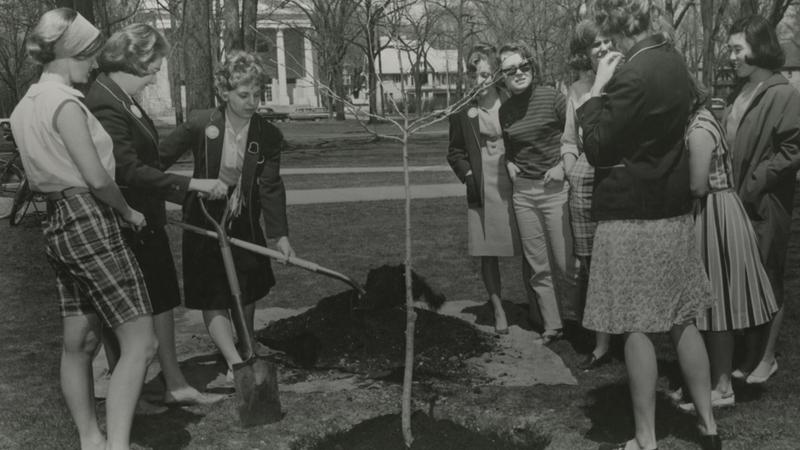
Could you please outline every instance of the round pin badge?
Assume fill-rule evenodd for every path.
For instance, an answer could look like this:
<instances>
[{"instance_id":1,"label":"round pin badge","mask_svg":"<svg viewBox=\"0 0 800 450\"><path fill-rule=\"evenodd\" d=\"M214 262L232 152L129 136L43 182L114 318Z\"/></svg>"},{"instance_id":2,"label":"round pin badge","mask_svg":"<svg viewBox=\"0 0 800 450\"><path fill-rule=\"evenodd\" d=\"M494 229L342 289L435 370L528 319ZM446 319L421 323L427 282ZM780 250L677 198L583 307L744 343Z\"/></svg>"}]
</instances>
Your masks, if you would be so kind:
<instances>
[{"instance_id":1,"label":"round pin badge","mask_svg":"<svg viewBox=\"0 0 800 450\"><path fill-rule=\"evenodd\" d=\"M211 125L206 128L205 131L206 136L210 139L215 139L219 136L220 132L217 126Z\"/></svg>"},{"instance_id":2,"label":"round pin badge","mask_svg":"<svg viewBox=\"0 0 800 450\"><path fill-rule=\"evenodd\" d=\"M142 117L142 112L136 105L132 104L130 105L130 109L133 115L137 118L141 119Z\"/></svg>"},{"instance_id":3,"label":"round pin badge","mask_svg":"<svg viewBox=\"0 0 800 450\"><path fill-rule=\"evenodd\" d=\"M476 107L472 107L468 109L467 114L469 118L474 118L478 116L478 110Z\"/></svg>"}]
</instances>

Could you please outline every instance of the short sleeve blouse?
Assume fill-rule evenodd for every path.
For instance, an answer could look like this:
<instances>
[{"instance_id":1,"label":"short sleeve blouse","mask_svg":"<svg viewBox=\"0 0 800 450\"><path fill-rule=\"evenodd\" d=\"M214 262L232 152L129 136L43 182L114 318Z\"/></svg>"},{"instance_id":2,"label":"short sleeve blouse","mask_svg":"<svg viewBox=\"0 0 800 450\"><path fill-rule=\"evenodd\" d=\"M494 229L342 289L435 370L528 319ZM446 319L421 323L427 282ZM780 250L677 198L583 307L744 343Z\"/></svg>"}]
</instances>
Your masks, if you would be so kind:
<instances>
[{"instance_id":1,"label":"short sleeve blouse","mask_svg":"<svg viewBox=\"0 0 800 450\"><path fill-rule=\"evenodd\" d=\"M112 139L99 122L91 113L81 100L83 96L79 91L56 81L44 81L32 85L12 113L10 119L12 131L20 151L22 162L32 189L41 192L53 192L72 187L89 187L68 152L59 132L55 129L54 116L66 101L75 101L85 112L90 135L103 167L113 180L115 165ZM61 130L63 134L70 130Z\"/></svg>"}]
</instances>

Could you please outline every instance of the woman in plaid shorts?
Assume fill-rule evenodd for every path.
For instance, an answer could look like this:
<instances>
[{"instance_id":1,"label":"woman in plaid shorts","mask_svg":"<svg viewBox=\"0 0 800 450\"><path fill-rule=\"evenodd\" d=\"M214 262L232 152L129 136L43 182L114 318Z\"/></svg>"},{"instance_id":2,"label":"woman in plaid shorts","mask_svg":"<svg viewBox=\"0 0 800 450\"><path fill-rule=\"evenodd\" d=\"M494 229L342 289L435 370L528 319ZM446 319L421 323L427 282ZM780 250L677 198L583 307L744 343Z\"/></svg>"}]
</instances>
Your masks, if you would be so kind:
<instances>
[{"instance_id":1,"label":"woman in plaid shorts","mask_svg":"<svg viewBox=\"0 0 800 450\"><path fill-rule=\"evenodd\" d=\"M81 102L81 94L71 85L86 82L102 44L101 33L84 18L68 7L45 12L27 42L29 55L43 65L42 76L30 88L11 115L11 124L31 187L45 195L48 201L48 216L45 231L47 259L55 270L64 328L63 349L61 360L61 383L66 402L79 433L81 448L128 448L134 408L141 389L148 361L154 356L157 346L154 334L150 303L140 269L121 235L119 218L136 229L146 225L143 215L129 207L114 180L114 159L111 139L96 119ZM106 439L98 426L95 409L91 363L99 344L101 320L113 329L121 345L121 357L111 377L106 405Z\"/></svg>"},{"instance_id":2,"label":"woman in plaid shorts","mask_svg":"<svg viewBox=\"0 0 800 450\"><path fill-rule=\"evenodd\" d=\"M613 46L611 39L600 34L597 26L592 20L585 20L577 25L574 36L570 44L570 66L579 72L579 79L570 86L567 101L567 112L564 132L561 139L564 168L570 187L568 204L570 209L570 223L573 235L574 253L580 263L580 281L581 303L585 303L585 295L590 267L593 238L597 224L591 218L591 202L594 178L594 169L583 154L580 131L576 123L576 111L590 96L589 92L594 81L599 59L607 53ZM594 350L578 365L581 370L591 370L610 361L609 347L610 343L610 334L597 331Z\"/></svg>"}]
</instances>

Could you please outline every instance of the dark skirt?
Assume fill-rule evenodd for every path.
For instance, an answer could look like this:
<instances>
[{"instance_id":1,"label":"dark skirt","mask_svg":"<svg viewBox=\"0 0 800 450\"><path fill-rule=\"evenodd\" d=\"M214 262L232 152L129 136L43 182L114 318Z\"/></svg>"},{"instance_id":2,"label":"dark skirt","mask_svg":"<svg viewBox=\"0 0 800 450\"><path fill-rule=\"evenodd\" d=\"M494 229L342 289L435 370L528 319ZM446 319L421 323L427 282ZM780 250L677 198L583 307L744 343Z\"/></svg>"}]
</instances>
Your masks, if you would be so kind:
<instances>
[{"instance_id":1,"label":"dark skirt","mask_svg":"<svg viewBox=\"0 0 800 450\"><path fill-rule=\"evenodd\" d=\"M163 227L151 228L147 227L135 234L130 228L122 231L126 242L133 252L142 271L153 310L153 316L168 311L180 305L180 293L176 270L167 234Z\"/></svg>"}]
</instances>

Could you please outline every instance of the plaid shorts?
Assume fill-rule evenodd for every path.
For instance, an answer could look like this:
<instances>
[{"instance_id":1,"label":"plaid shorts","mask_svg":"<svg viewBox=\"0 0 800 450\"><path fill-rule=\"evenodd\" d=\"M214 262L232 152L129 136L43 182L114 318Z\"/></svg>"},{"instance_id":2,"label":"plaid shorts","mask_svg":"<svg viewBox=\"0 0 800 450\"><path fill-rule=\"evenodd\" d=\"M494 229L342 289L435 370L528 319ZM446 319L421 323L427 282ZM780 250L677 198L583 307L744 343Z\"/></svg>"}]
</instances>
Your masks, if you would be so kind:
<instances>
[{"instance_id":1,"label":"plaid shorts","mask_svg":"<svg viewBox=\"0 0 800 450\"><path fill-rule=\"evenodd\" d=\"M44 231L47 244L46 251L47 259L56 272L56 283L60 301L62 317L90 314L97 314L109 326L113 328L136 317L151 314L152 310L142 273L131 251L122 238L117 216L112 208L95 200L91 193L82 193L63 199L48 202L48 217Z\"/></svg>"}]
</instances>

